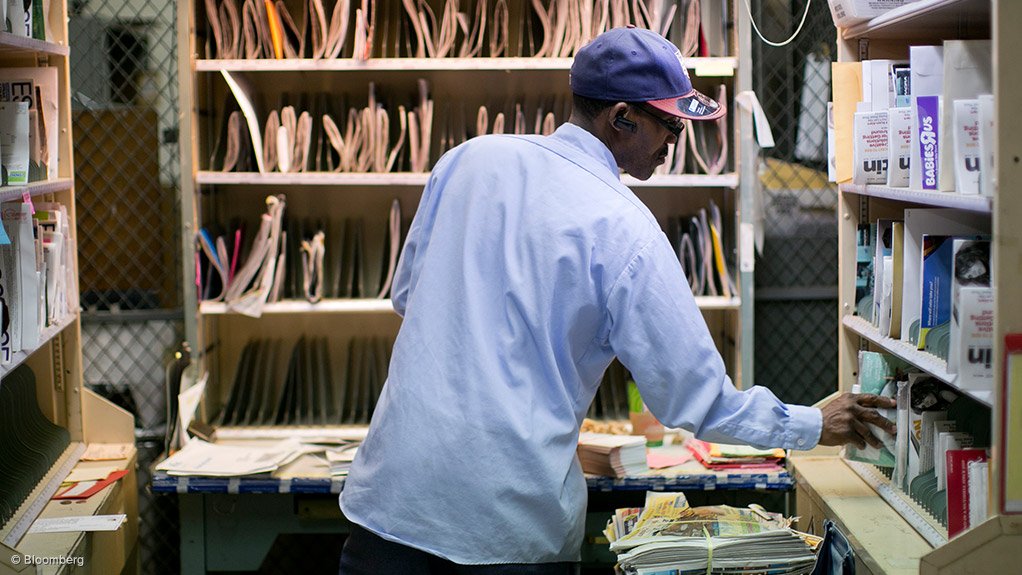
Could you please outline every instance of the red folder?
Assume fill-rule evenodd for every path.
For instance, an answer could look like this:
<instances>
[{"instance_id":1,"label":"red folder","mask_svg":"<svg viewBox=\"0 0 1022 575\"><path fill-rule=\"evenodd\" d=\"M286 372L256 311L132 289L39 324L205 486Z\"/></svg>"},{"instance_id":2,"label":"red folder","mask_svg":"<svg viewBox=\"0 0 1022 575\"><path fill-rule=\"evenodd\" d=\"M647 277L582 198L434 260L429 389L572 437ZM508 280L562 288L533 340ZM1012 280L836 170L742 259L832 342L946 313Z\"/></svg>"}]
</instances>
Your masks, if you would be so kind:
<instances>
[{"instance_id":1,"label":"red folder","mask_svg":"<svg viewBox=\"0 0 1022 575\"><path fill-rule=\"evenodd\" d=\"M90 497L104 488L125 476L128 472L127 469L110 473L105 479L99 480L85 481L77 482L62 490L52 497L52 499L62 499L83 500Z\"/></svg>"},{"instance_id":2,"label":"red folder","mask_svg":"<svg viewBox=\"0 0 1022 575\"><path fill-rule=\"evenodd\" d=\"M968 463L974 461L987 461L987 455L985 449L960 449L946 451L948 537L950 538L969 528L969 496Z\"/></svg>"}]
</instances>

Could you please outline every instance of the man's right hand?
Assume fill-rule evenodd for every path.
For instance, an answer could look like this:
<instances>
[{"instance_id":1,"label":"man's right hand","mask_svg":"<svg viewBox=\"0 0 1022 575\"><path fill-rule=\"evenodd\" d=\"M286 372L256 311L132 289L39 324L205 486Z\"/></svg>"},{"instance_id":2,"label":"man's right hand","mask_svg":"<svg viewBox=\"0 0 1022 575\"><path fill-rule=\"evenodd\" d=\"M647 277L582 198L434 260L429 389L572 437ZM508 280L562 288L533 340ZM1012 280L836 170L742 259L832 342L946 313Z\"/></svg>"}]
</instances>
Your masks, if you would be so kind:
<instances>
[{"instance_id":1,"label":"man's right hand","mask_svg":"<svg viewBox=\"0 0 1022 575\"><path fill-rule=\"evenodd\" d=\"M895 399L871 394L858 394L844 393L822 408L822 427L819 445L837 445L852 444L864 449L867 444L879 448L884 443L873 434L867 424L876 425L893 436L896 432L895 424L879 414L876 408L896 408Z\"/></svg>"}]
</instances>

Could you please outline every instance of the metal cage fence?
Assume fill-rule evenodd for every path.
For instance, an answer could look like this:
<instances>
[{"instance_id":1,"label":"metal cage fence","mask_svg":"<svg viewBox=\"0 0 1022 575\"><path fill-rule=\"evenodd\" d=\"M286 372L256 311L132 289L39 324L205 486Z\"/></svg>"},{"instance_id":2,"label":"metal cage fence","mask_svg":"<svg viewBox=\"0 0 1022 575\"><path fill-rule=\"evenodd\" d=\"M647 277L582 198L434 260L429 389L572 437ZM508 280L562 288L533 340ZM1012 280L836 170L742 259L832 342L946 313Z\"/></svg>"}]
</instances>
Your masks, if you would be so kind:
<instances>
[{"instance_id":1,"label":"metal cage fence","mask_svg":"<svg viewBox=\"0 0 1022 575\"><path fill-rule=\"evenodd\" d=\"M764 212L764 250L756 268L755 366L757 383L768 386L785 401L810 404L837 388L837 252L836 185L827 182L826 151L826 105L830 97L830 64L836 53L836 33L826 1L811 2L803 30L792 42L782 47L769 46L753 35L753 85L773 128L777 147L767 151L761 174ZM750 2L753 17L764 37L776 42L788 38L796 29L810 0L754 0ZM775 337L779 333L798 335L794 337Z\"/></svg>"},{"instance_id":2,"label":"metal cage fence","mask_svg":"<svg viewBox=\"0 0 1022 575\"><path fill-rule=\"evenodd\" d=\"M164 367L168 355L182 338L179 221L179 184L176 2L146 2L142 0L69 0L70 63L82 321L83 367L85 384L135 413L139 467L140 559L143 574L175 573L179 570L177 498L152 496L147 489L149 467L162 452L166 409Z\"/></svg>"}]
</instances>

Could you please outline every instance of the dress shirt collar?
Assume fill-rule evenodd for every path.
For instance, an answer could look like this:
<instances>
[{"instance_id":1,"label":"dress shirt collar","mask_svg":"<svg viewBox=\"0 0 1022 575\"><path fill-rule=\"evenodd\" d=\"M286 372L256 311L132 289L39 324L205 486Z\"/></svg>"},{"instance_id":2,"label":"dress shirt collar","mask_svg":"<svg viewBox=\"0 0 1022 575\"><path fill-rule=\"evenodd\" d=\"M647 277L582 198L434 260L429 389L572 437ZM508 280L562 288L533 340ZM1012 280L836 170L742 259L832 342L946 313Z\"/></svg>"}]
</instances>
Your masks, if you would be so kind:
<instances>
[{"instance_id":1,"label":"dress shirt collar","mask_svg":"<svg viewBox=\"0 0 1022 575\"><path fill-rule=\"evenodd\" d=\"M579 150L604 165L616 179L620 180L620 170L612 153L606 145L590 132L569 122L564 122L550 137Z\"/></svg>"}]
</instances>

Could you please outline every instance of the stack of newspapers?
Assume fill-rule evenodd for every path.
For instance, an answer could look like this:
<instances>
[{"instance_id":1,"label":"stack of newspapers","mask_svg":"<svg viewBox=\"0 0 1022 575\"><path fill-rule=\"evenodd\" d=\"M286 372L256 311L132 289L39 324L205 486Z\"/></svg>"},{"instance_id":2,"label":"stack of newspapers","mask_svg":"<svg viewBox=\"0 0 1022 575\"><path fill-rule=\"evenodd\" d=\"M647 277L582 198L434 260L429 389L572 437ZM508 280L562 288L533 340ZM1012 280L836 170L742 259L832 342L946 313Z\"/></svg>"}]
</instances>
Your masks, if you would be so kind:
<instances>
[{"instance_id":1,"label":"stack of newspapers","mask_svg":"<svg viewBox=\"0 0 1022 575\"><path fill-rule=\"evenodd\" d=\"M820 538L795 531L790 526L791 520L753 505L748 508L735 508L727 506L690 507L683 493L648 492L644 508L618 509L604 532L610 542L610 549L618 554L619 567L625 574L640 575L735 574L762 573L797 575L810 573L814 566Z\"/></svg>"},{"instance_id":2,"label":"stack of newspapers","mask_svg":"<svg viewBox=\"0 0 1022 575\"><path fill-rule=\"evenodd\" d=\"M577 452L584 472L598 475L622 477L648 471L646 455L646 439L642 436L616 435L597 433L584 432L579 434L579 442Z\"/></svg>"}]
</instances>

